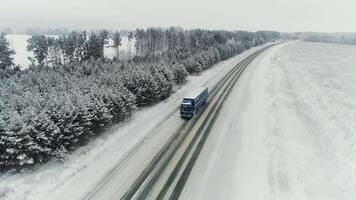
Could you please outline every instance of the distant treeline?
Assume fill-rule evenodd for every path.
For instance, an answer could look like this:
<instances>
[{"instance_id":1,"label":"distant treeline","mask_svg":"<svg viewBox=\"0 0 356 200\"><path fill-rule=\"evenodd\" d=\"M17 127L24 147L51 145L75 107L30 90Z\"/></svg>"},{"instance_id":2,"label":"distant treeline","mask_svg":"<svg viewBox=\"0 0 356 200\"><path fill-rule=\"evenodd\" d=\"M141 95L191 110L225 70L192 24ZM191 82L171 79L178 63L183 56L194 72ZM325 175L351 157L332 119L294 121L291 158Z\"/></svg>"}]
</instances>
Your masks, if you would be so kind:
<instances>
[{"instance_id":1,"label":"distant treeline","mask_svg":"<svg viewBox=\"0 0 356 200\"><path fill-rule=\"evenodd\" d=\"M9 34L28 35L47 35L56 36L65 35L70 33L74 31L75 32L81 32L81 30L62 28L17 28L0 28L0 32L2 33ZM120 34L123 36L127 37L129 31L127 30L120 30ZM99 32L102 30L91 30L91 32ZM116 31L110 30L107 31L110 33L111 33Z\"/></svg>"},{"instance_id":2,"label":"distant treeline","mask_svg":"<svg viewBox=\"0 0 356 200\"><path fill-rule=\"evenodd\" d=\"M69 29L61 28L47 28L43 29L39 28L0 28L0 32L2 32L6 34L12 34L31 35L62 35L67 34L71 32Z\"/></svg>"},{"instance_id":3,"label":"distant treeline","mask_svg":"<svg viewBox=\"0 0 356 200\"><path fill-rule=\"evenodd\" d=\"M303 33L301 37L303 41L320 42L332 43L349 44L356 44L356 33L329 33L309 32L305 32L307 33Z\"/></svg>"},{"instance_id":4,"label":"distant treeline","mask_svg":"<svg viewBox=\"0 0 356 200\"><path fill-rule=\"evenodd\" d=\"M139 29L128 32L128 39L130 43L135 39L135 55L142 57L152 56L166 52L172 52L178 50L188 50L194 53L199 50L206 50L213 46L229 44L241 45L241 41L247 41L244 46L253 46L260 45L269 38L277 38L280 36L278 32L264 31L259 31L255 33L240 31L236 32L220 31L211 31L198 29L192 30L185 30L173 27L168 29L157 28ZM85 62L91 58L96 59L100 58L104 56L104 45L110 37L113 41L113 46L117 51L116 60L119 59L119 49L121 45L121 36L119 32L114 32L110 33L104 29L103 31L86 33L86 31L78 32L74 31L68 34L55 37L40 35L33 35L28 40L28 50L33 52L36 62L41 65L46 64L53 64L60 65L73 62ZM129 52L130 56L132 51L130 48Z\"/></svg>"},{"instance_id":5,"label":"distant treeline","mask_svg":"<svg viewBox=\"0 0 356 200\"><path fill-rule=\"evenodd\" d=\"M174 85L185 82L187 75L201 72L216 63L231 57L247 49L280 38L279 32L262 31L257 32L235 31L185 30L177 28L163 29L159 28L136 29L131 34L135 39L136 55L129 60L121 60L117 58L110 60L103 58L102 47L108 37L119 38L116 33L110 34L106 31L88 34L84 32L72 32L57 38L42 36L34 36L29 39L29 49L33 51L37 63L24 70L15 70L9 58L7 65L0 65L2 76L0 80L0 170L4 171L31 166L37 163L42 163L52 158L58 158L84 144L91 138L99 134L106 126L123 120L131 115L132 111L138 107L151 104L167 98L172 92ZM5 37L0 37L0 59L12 54L8 47Z\"/></svg>"}]
</instances>

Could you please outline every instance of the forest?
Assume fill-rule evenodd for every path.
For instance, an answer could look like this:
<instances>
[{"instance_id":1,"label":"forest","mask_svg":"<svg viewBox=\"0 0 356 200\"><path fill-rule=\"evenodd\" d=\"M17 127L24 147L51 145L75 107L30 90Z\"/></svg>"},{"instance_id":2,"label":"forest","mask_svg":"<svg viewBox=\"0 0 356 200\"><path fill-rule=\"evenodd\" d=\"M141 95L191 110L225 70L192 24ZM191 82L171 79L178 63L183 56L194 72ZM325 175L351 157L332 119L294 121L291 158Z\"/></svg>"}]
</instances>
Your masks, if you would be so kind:
<instances>
[{"instance_id":1,"label":"forest","mask_svg":"<svg viewBox=\"0 0 356 200\"><path fill-rule=\"evenodd\" d=\"M207 30L199 29L185 30L181 28L172 27L170 28L156 28L138 29L128 32L129 40L133 42L135 54L127 60L121 59L119 53L112 59L105 58L103 54L103 47L111 37L118 52L121 44L121 37L119 32L110 32L105 30L88 32L84 31L72 31L56 37L52 37L44 35L33 35L29 38L27 49L33 53L32 64L28 69L22 69L12 63L12 56L15 52L11 51L3 32L0 36L0 171L18 170L42 163L54 158L60 159L104 131L106 127L130 117L135 109L161 101L170 96L175 86L184 83L188 75L197 74L209 68L219 61L227 59L240 53L245 50L280 38L280 33L271 31L260 31L254 32L240 31Z\"/></svg>"},{"instance_id":2,"label":"forest","mask_svg":"<svg viewBox=\"0 0 356 200\"><path fill-rule=\"evenodd\" d=\"M328 33L310 32L306 32L302 34L301 37L304 41L317 42L331 43L348 44L356 44L356 33L351 33L353 32L347 33Z\"/></svg>"}]
</instances>

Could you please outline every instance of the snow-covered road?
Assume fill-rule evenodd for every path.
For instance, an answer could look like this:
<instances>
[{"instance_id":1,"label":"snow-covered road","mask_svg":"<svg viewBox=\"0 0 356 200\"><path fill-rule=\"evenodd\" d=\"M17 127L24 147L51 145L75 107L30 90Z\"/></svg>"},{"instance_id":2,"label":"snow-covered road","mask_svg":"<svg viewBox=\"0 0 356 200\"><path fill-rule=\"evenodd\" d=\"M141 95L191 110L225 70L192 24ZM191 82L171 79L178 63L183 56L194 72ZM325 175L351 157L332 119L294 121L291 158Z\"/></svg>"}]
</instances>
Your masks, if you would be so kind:
<instances>
[{"instance_id":1,"label":"snow-covered road","mask_svg":"<svg viewBox=\"0 0 356 200\"><path fill-rule=\"evenodd\" d=\"M181 199L252 199L321 199L356 199L356 101L356 46L300 42L299 41L276 46L267 51L257 58L246 70L232 93L225 103L206 143L193 169L181 195Z\"/></svg>"}]
</instances>

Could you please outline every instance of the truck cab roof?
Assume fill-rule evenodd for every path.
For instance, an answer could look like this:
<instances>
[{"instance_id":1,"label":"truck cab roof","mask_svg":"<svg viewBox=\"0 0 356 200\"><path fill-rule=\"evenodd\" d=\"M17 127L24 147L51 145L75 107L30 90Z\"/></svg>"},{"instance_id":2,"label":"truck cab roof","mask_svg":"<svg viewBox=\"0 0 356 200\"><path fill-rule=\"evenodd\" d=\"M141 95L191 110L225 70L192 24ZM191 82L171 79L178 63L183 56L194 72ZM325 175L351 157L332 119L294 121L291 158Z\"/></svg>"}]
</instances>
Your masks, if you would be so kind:
<instances>
[{"instance_id":1,"label":"truck cab roof","mask_svg":"<svg viewBox=\"0 0 356 200\"><path fill-rule=\"evenodd\" d=\"M190 102L183 102L180 104L184 106L187 105L192 105L192 104L191 100Z\"/></svg>"}]
</instances>

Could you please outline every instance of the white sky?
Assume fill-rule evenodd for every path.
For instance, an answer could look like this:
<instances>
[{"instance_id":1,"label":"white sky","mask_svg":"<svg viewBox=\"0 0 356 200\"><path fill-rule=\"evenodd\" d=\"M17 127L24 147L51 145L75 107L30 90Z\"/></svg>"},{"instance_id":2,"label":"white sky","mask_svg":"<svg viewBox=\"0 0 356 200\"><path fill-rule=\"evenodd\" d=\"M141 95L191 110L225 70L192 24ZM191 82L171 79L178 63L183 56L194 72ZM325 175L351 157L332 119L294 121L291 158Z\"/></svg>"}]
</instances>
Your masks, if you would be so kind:
<instances>
[{"instance_id":1,"label":"white sky","mask_svg":"<svg viewBox=\"0 0 356 200\"><path fill-rule=\"evenodd\" d=\"M273 30L290 32L299 31L313 31L336 32L356 31L356 0L213 0L116 0L0 0L0 27L29 28L44 28L49 27L54 28L105 29L133 29L139 27L157 27L180 26L184 28L199 28L237 30Z\"/></svg>"}]
</instances>

